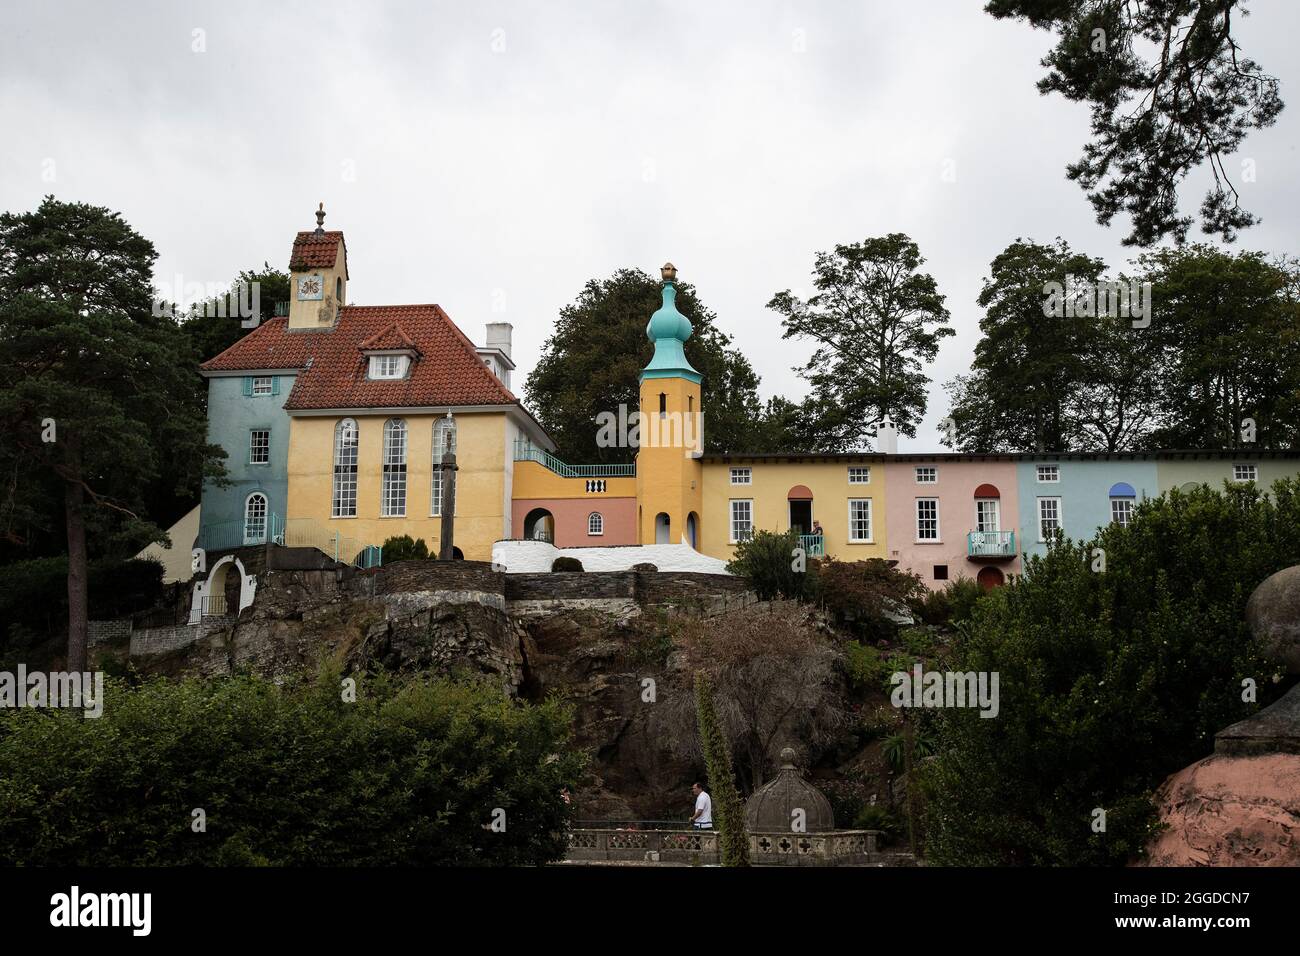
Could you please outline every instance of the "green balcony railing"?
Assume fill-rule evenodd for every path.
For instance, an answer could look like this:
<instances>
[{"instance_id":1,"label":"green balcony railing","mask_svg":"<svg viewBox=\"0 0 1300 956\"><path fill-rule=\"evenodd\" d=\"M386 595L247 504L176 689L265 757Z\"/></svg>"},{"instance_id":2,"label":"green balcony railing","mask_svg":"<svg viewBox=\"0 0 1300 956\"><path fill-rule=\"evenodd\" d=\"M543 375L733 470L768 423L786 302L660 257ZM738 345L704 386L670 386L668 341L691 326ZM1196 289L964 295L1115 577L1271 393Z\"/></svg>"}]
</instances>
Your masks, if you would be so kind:
<instances>
[{"instance_id":1,"label":"green balcony railing","mask_svg":"<svg viewBox=\"0 0 1300 956\"><path fill-rule=\"evenodd\" d=\"M365 568L382 566L382 547L374 545L366 545L355 539L321 525L311 519L285 519L273 512L260 521L229 521L202 525L195 545L207 551L220 551L259 546L271 543L288 547L314 547L334 560Z\"/></svg>"},{"instance_id":2,"label":"green balcony railing","mask_svg":"<svg viewBox=\"0 0 1300 956\"><path fill-rule=\"evenodd\" d=\"M1015 557L1016 553L1015 531L982 532L974 531L967 534L967 549L968 557Z\"/></svg>"},{"instance_id":3,"label":"green balcony railing","mask_svg":"<svg viewBox=\"0 0 1300 956\"><path fill-rule=\"evenodd\" d=\"M800 535L800 547L804 550L806 557L816 557L820 558L825 556L825 539L824 535Z\"/></svg>"},{"instance_id":4,"label":"green balcony railing","mask_svg":"<svg viewBox=\"0 0 1300 956\"><path fill-rule=\"evenodd\" d=\"M569 465L543 449L537 447L527 440L516 439L514 443L514 461L534 461L562 477L577 478L635 477L635 463L580 465Z\"/></svg>"}]
</instances>

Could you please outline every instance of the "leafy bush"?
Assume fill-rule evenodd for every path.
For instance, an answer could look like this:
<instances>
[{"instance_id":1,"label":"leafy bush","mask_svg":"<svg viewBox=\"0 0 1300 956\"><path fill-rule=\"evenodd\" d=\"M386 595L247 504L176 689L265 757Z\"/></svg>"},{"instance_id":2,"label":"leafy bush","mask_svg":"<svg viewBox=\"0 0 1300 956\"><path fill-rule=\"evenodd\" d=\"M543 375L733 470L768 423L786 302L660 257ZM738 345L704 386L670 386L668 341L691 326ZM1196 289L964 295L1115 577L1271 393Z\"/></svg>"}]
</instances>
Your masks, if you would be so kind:
<instances>
[{"instance_id":1,"label":"leafy bush","mask_svg":"<svg viewBox=\"0 0 1300 956\"><path fill-rule=\"evenodd\" d=\"M880 831L881 836L878 840L878 845L889 845L895 843L904 826L898 815L882 804L865 804L859 811L853 821L853 829Z\"/></svg>"},{"instance_id":2,"label":"leafy bush","mask_svg":"<svg viewBox=\"0 0 1300 956\"><path fill-rule=\"evenodd\" d=\"M962 577L948 582L945 588L928 592L915 608L921 617L927 624L946 626L969 620L977 603L986 593L981 585L975 579Z\"/></svg>"},{"instance_id":3,"label":"leafy bush","mask_svg":"<svg viewBox=\"0 0 1300 956\"><path fill-rule=\"evenodd\" d=\"M898 626L885 616L890 609L903 609L920 599L926 590L919 575L899 570L880 558L848 563L828 558L819 563L817 577L817 594L824 607L830 611L840 625L871 639L893 636Z\"/></svg>"},{"instance_id":4,"label":"leafy bush","mask_svg":"<svg viewBox=\"0 0 1300 956\"><path fill-rule=\"evenodd\" d=\"M883 689L888 686L888 677L890 673L885 657L877 647L851 640L845 647L846 667L851 685L858 691L863 692Z\"/></svg>"},{"instance_id":5,"label":"leafy bush","mask_svg":"<svg viewBox=\"0 0 1300 956\"><path fill-rule=\"evenodd\" d=\"M798 532L794 530L779 534L768 531L759 531L737 545L735 556L726 567L730 573L748 578L752 587L761 600L771 600L779 598L802 599L811 597L815 590L816 561L805 559L801 570L796 553L801 547Z\"/></svg>"},{"instance_id":6,"label":"leafy bush","mask_svg":"<svg viewBox=\"0 0 1300 956\"><path fill-rule=\"evenodd\" d=\"M430 555L426 542L422 539L415 540L409 535L401 535L387 538L382 545L382 556L384 564L407 560L428 559Z\"/></svg>"},{"instance_id":7,"label":"leafy bush","mask_svg":"<svg viewBox=\"0 0 1300 956\"><path fill-rule=\"evenodd\" d=\"M1280 692L1270 679L1279 668L1260 659L1244 621L1245 600L1265 577L1300 560L1300 482L1293 479L1277 483L1270 499L1251 486L1176 492L1139 506L1129 527L1108 526L1091 542L1064 541L1026 563L1024 575L978 602L968 633L955 647L960 669L1000 673L1000 711L997 719L981 719L973 708L936 711L939 754L925 769L930 811L930 850L936 862L969 865L1024 864L1078 865L1123 864L1142 852L1156 819L1151 793L1166 777L1213 751L1213 733L1257 711ZM1255 678L1261 698L1257 704L1241 701L1242 680ZM1090 825L1094 808L1106 809L1106 833L1094 833ZM1092 571L1097 547L1105 551L1105 572Z\"/></svg>"},{"instance_id":8,"label":"leafy bush","mask_svg":"<svg viewBox=\"0 0 1300 956\"><path fill-rule=\"evenodd\" d=\"M907 766L907 733L900 731L885 738L882 745L882 755L894 773L903 773ZM926 757L933 755L935 751L935 743L932 737L924 733L913 731L913 750L912 759L914 764Z\"/></svg>"},{"instance_id":9,"label":"leafy bush","mask_svg":"<svg viewBox=\"0 0 1300 956\"><path fill-rule=\"evenodd\" d=\"M156 678L135 688L110 681L101 719L81 719L69 712L22 709L0 712L0 860L24 866L215 865L534 865L562 857L568 808L557 793L581 773L584 757L572 742L570 711L553 701L530 707L513 701L488 684L361 679L355 704L341 701L339 674L326 672L316 681L279 685L254 677L171 682ZM191 829L196 807L206 814L206 833ZM505 830L491 829L496 807L505 811Z\"/></svg>"},{"instance_id":10,"label":"leafy bush","mask_svg":"<svg viewBox=\"0 0 1300 956\"><path fill-rule=\"evenodd\" d=\"M568 556L561 556L554 559L551 569L552 572L583 572L584 568L580 560L576 558Z\"/></svg>"}]
</instances>

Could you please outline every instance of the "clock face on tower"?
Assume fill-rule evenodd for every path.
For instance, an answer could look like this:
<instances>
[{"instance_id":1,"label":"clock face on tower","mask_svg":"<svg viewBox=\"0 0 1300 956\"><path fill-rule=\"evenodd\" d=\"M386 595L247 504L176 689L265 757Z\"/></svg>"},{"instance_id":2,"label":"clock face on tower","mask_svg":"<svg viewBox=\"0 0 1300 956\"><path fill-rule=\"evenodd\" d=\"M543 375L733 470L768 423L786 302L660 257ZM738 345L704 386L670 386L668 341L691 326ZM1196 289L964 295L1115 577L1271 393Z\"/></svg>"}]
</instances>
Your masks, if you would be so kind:
<instances>
[{"instance_id":1,"label":"clock face on tower","mask_svg":"<svg viewBox=\"0 0 1300 956\"><path fill-rule=\"evenodd\" d=\"M298 277L297 282L297 292L299 300L321 300L323 296L323 278L321 274L311 274Z\"/></svg>"}]
</instances>

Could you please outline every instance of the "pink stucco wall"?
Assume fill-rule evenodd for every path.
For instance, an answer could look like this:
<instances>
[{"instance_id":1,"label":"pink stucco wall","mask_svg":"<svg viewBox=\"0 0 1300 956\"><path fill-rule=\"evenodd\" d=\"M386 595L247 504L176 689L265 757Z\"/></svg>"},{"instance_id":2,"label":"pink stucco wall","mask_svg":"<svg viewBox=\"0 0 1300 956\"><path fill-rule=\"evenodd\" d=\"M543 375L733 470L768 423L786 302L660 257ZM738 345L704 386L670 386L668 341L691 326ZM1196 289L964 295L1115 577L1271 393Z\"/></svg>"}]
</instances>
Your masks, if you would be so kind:
<instances>
[{"instance_id":1,"label":"pink stucco wall","mask_svg":"<svg viewBox=\"0 0 1300 956\"><path fill-rule=\"evenodd\" d=\"M515 537L524 537L525 517L536 508L544 508L554 517L556 548L589 547L636 544L636 498L591 498L566 499L515 499L512 503L512 525ZM593 512L598 512L604 517L604 534L599 536L588 535L588 517Z\"/></svg>"},{"instance_id":2,"label":"pink stucco wall","mask_svg":"<svg viewBox=\"0 0 1300 956\"><path fill-rule=\"evenodd\" d=\"M1020 548L1016 465L1014 461L982 460L959 460L936 458L929 460L890 461L885 464L887 541L890 559L898 560L901 568L918 573L930 588L942 588L945 583L934 579L934 565L948 565L948 581L961 577L975 578L984 566L998 567L1006 577L1020 572L1020 559L992 561L972 561L967 556L966 535L975 529L975 488L984 483L995 485L1000 493L1000 530L1016 532L1017 552ZM940 543L920 543L916 541L916 498L938 498ZM916 484L915 469L919 466L937 467L937 484Z\"/></svg>"}]
</instances>

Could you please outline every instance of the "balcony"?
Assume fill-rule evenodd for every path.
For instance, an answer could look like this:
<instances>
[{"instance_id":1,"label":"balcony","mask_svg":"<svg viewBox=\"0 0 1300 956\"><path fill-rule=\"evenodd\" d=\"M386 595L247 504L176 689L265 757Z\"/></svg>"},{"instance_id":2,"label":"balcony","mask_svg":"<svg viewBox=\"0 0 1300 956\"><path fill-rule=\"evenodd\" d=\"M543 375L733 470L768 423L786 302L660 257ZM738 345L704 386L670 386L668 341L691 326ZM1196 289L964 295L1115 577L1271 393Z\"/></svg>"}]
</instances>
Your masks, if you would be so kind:
<instances>
[{"instance_id":1,"label":"balcony","mask_svg":"<svg viewBox=\"0 0 1300 956\"><path fill-rule=\"evenodd\" d=\"M821 558L825 556L825 537L822 535L800 535L800 546L807 557Z\"/></svg>"},{"instance_id":2,"label":"balcony","mask_svg":"<svg viewBox=\"0 0 1300 956\"><path fill-rule=\"evenodd\" d=\"M1007 560L1017 557L1015 531L980 532L972 531L967 534L967 555L970 560Z\"/></svg>"}]
</instances>

